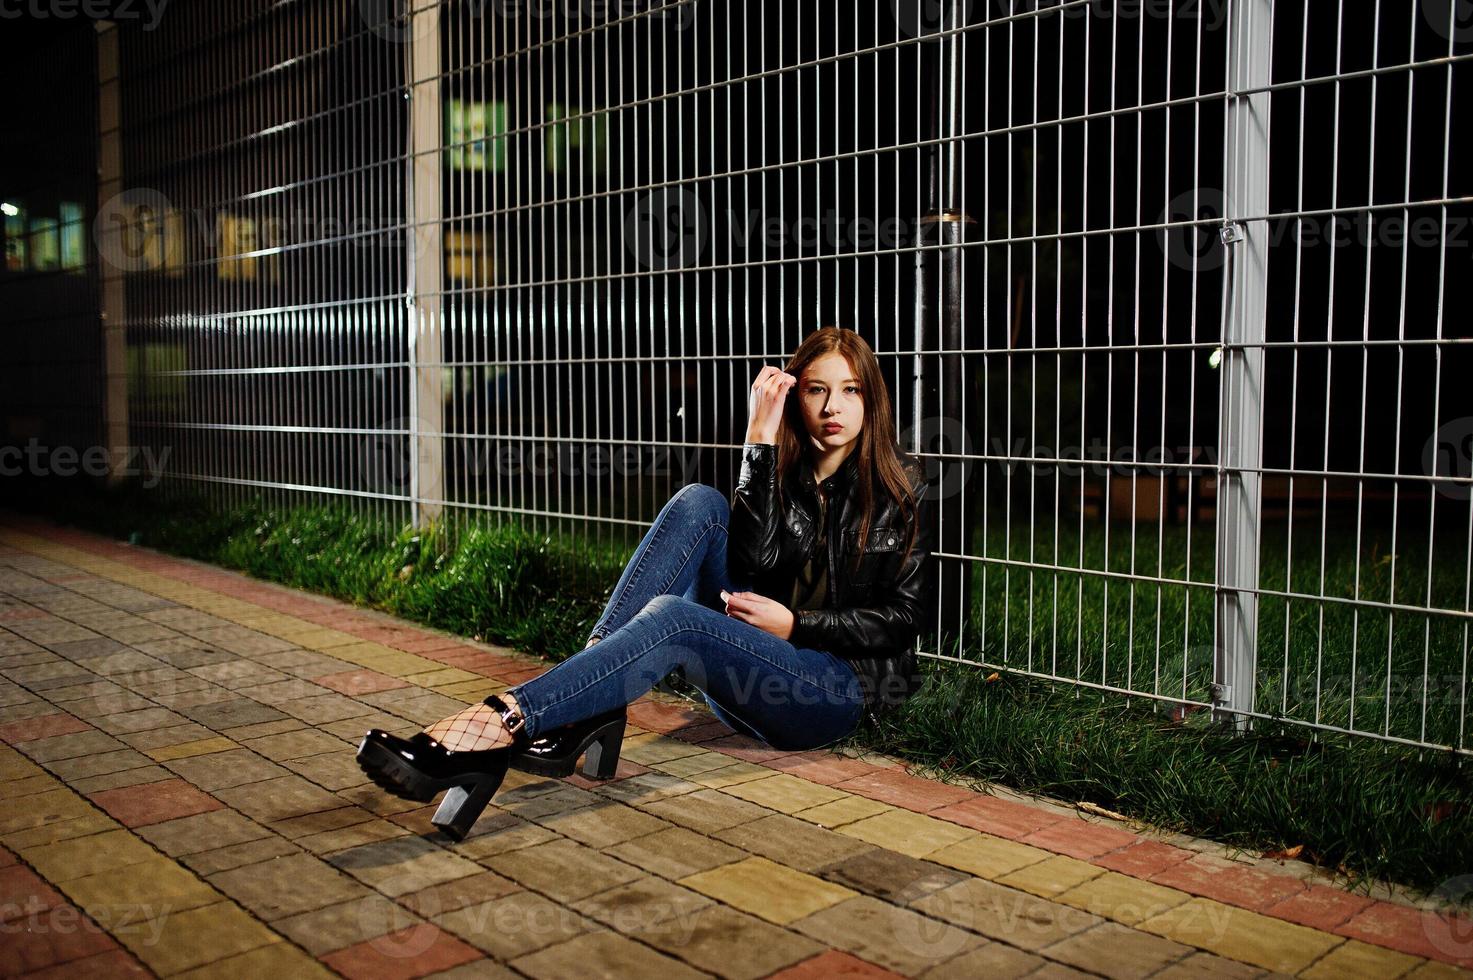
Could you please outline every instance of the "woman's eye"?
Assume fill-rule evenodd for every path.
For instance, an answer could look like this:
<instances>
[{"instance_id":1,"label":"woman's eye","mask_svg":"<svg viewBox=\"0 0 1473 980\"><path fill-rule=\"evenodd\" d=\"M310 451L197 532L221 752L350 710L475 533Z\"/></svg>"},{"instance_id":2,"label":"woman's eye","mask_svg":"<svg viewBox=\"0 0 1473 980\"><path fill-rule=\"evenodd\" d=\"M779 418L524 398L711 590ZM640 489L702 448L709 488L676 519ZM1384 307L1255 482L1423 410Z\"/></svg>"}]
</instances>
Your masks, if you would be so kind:
<instances>
[{"instance_id":1,"label":"woman's eye","mask_svg":"<svg viewBox=\"0 0 1473 980\"><path fill-rule=\"evenodd\" d=\"M859 392L859 388L855 386L849 386L844 390L848 393L852 394L856 394Z\"/></svg>"},{"instance_id":2,"label":"woman's eye","mask_svg":"<svg viewBox=\"0 0 1473 980\"><path fill-rule=\"evenodd\" d=\"M811 387L807 390L809 394L821 394L824 390L820 387Z\"/></svg>"}]
</instances>

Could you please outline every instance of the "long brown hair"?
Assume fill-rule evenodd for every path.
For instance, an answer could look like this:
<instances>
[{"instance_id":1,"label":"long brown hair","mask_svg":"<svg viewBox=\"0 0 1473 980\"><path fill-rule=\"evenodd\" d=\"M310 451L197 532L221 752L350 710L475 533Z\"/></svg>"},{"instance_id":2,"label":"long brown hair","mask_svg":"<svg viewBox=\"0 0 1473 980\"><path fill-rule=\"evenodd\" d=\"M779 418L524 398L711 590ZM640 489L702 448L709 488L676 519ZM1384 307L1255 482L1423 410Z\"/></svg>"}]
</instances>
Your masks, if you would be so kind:
<instances>
[{"instance_id":1,"label":"long brown hair","mask_svg":"<svg viewBox=\"0 0 1473 980\"><path fill-rule=\"evenodd\" d=\"M903 518L909 527L903 555L908 558L917 534L917 501L899 455L889 393L873 350L857 332L830 325L808 335L793 354L784 371L801 380L801 374L814 360L831 353L842 354L853 368L859 381L863 410L863 421L856 446L858 497L861 519L853 572L864 552L872 519L879 509L878 490L899 504ZM778 473L786 474L809 459L810 440L798 396L785 401L785 423L779 434ZM778 480L778 492L781 500L782 480Z\"/></svg>"}]
</instances>

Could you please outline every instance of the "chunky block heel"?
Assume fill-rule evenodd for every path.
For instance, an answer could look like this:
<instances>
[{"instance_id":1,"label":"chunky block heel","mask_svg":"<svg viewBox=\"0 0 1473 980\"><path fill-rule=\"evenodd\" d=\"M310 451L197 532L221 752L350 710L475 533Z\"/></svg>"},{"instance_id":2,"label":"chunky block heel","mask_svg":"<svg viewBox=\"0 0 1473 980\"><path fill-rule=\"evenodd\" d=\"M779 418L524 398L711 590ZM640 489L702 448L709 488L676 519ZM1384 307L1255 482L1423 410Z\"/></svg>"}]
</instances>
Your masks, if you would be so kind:
<instances>
[{"instance_id":1,"label":"chunky block heel","mask_svg":"<svg viewBox=\"0 0 1473 980\"><path fill-rule=\"evenodd\" d=\"M617 722L603 727L588 747L583 772L586 777L594 779L605 780L613 778L616 772L626 724L622 719Z\"/></svg>"},{"instance_id":2,"label":"chunky block heel","mask_svg":"<svg viewBox=\"0 0 1473 980\"><path fill-rule=\"evenodd\" d=\"M491 800L501 781L497 780L474 783L467 786L452 787L446 794L431 821L434 826L456 841L463 840Z\"/></svg>"},{"instance_id":3,"label":"chunky block heel","mask_svg":"<svg viewBox=\"0 0 1473 980\"><path fill-rule=\"evenodd\" d=\"M577 771L577 759L587 751L587 759L582 771L587 777L601 780L614 778L626 725L627 715L625 706L620 707L553 731L513 755L510 764L512 768L533 774L564 778Z\"/></svg>"}]
</instances>

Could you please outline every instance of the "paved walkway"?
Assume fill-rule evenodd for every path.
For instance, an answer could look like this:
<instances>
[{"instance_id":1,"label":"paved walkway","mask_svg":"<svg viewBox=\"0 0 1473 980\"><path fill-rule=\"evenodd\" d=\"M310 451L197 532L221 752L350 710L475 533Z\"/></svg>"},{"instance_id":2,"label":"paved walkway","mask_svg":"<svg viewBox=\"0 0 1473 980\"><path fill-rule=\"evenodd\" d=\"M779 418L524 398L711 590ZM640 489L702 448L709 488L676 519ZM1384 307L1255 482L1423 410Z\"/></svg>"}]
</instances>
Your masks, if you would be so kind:
<instances>
[{"instance_id":1,"label":"paved walkway","mask_svg":"<svg viewBox=\"0 0 1473 980\"><path fill-rule=\"evenodd\" d=\"M230 573L12 516L0 521L0 973L47 976L106 970L110 976L583 977L1039 977L1464 976L1473 964L1473 928L1398 900L1369 900L1317 882L1306 867L1230 858L1208 843L1148 836L1062 807L987 794L911 775L889 757L772 752L665 695L635 703L617 779L603 783L512 774L469 838L456 844L433 830L430 807L390 798L364 779L352 759L358 738L370 726L406 733L544 668L539 661Z\"/></svg>"}]
</instances>

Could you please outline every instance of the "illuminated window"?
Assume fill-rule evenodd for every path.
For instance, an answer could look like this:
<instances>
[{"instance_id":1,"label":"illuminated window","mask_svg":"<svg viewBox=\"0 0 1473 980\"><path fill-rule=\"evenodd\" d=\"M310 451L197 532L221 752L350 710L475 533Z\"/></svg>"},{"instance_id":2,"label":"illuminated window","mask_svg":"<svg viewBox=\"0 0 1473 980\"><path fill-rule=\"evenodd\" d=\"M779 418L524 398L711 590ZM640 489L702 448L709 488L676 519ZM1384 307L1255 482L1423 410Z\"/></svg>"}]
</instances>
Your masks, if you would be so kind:
<instances>
[{"instance_id":1,"label":"illuminated window","mask_svg":"<svg viewBox=\"0 0 1473 980\"><path fill-rule=\"evenodd\" d=\"M72 272L85 272L87 258L85 244L85 211L82 205L74 202L62 202L59 207L61 227L60 232L60 262L63 269Z\"/></svg>"},{"instance_id":2,"label":"illuminated window","mask_svg":"<svg viewBox=\"0 0 1473 980\"><path fill-rule=\"evenodd\" d=\"M57 270L60 265L60 254L58 224L56 218L44 217L31 218L30 225L31 251L31 268L35 271L43 272Z\"/></svg>"},{"instance_id":3,"label":"illuminated window","mask_svg":"<svg viewBox=\"0 0 1473 980\"><path fill-rule=\"evenodd\" d=\"M266 235L271 241L261 241L256 220L221 212L217 223L219 251L218 276L222 281L256 281L260 272L264 272L264 281L279 282L279 255L254 256L247 253L280 247L279 236L269 226Z\"/></svg>"},{"instance_id":4,"label":"illuminated window","mask_svg":"<svg viewBox=\"0 0 1473 980\"><path fill-rule=\"evenodd\" d=\"M507 105L499 100L484 102L449 99L446 105L445 140L449 168L456 170L469 170L502 172L506 168L507 148L504 134L507 129Z\"/></svg>"},{"instance_id":5,"label":"illuminated window","mask_svg":"<svg viewBox=\"0 0 1473 980\"><path fill-rule=\"evenodd\" d=\"M11 272L24 272L28 265L28 252L26 232L26 214L24 206L15 202L4 202L3 207L4 226L5 268Z\"/></svg>"},{"instance_id":6,"label":"illuminated window","mask_svg":"<svg viewBox=\"0 0 1473 980\"><path fill-rule=\"evenodd\" d=\"M482 234L447 229L444 236L446 259L446 273L449 280L464 283L471 286L489 285L493 279L493 268L492 259Z\"/></svg>"}]
</instances>

